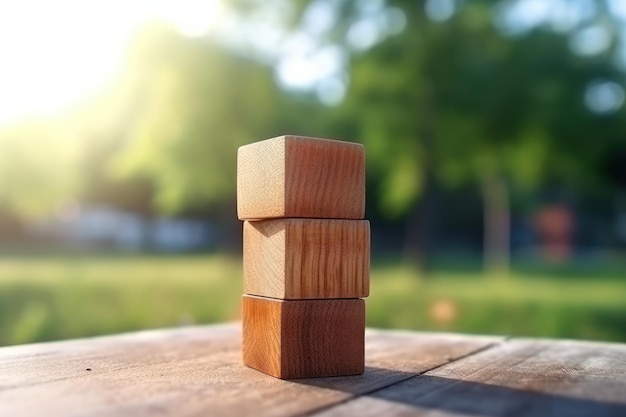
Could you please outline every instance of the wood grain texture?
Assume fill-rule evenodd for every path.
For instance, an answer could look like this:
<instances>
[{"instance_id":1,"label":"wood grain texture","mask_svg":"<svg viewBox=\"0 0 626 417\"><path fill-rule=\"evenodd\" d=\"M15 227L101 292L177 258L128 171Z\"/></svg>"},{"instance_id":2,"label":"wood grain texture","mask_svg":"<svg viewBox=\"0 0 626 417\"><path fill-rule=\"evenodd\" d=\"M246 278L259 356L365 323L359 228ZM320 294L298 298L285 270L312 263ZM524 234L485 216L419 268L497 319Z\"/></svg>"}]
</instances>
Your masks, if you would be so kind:
<instances>
[{"instance_id":1,"label":"wood grain texture","mask_svg":"<svg viewBox=\"0 0 626 417\"><path fill-rule=\"evenodd\" d=\"M237 208L239 220L250 220L289 217L350 219L363 219L365 210L365 155L363 146L355 143L288 135L246 145L239 148L237 168Z\"/></svg>"},{"instance_id":2,"label":"wood grain texture","mask_svg":"<svg viewBox=\"0 0 626 417\"><path fill-rule=\"evenodd\" d=\"M142 332L108 337L0 348L0 416L45 416L49 417L78 415L113 416L189 416L208 415L231 416L290 416L307 414L339 404L358 396L369 395L381 389L499 342L501 338L458 335L366 330L366 368L363 375L290 381L276 379L241 365L241 328L239 324L229 324Z\"/></svg>"},{"instance_id":3,"label":"wood grain texture","mask_svg":"<svg viewBox=\"0 0 626 417\"><path fill-rule=\"evenodd\" d=\"M514 340L456 361L381 390L367 397L360 397L315 415L324 417L353 415L366 416L408 416L421 415L456 416L460 415L501 417L510 416L530 417L551 416L626 416L626 345L565 341L548 341Z\"/></svg>"},{"instance_id":4,"label":"wood grain texture","mask_svg":"<svg viewBox=\"0 0 626 417\"><path fill-rule=\"evenodd\" d=\"M281 379L290 379L334 376L357 375L364 372L365 302L359 299L323 300L300 300L290 301L243 295L243 361L245 365Z\"/></svg>"},{"instance_id":5,"label":"wood grain texture","mask_svg":"<svg viewBox=\"0 0 626 417\"><path fill-rule=\"evenodd\" d=\"M244 292L249 294L284 299L360 298L369 296L370 242L370 229L369 222L365 220L295 219L275 219L255 222L244 222L243 250Z\"/></svg>"}]
</instances>

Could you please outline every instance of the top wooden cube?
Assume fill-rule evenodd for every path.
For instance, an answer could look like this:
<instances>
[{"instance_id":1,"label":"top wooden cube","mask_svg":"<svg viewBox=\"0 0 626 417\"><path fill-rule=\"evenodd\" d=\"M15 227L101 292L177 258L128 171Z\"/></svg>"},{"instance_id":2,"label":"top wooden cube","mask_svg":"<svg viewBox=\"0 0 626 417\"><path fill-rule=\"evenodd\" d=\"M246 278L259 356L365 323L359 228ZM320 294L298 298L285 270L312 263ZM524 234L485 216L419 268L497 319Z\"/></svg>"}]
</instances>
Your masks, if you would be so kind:
<instances>
[{"instance_id":1,"label":"top wooden cube","mask_svg":"<svg viewBox=\"0 0 626 417\"><path fill-rule=\"evenodd\" d=\"M243 146L238 149L237 196L237 208L239 220L256 220L274 218L293 217L348 219L363 219L365 208L365 156L363 146L355 143L296 136L283 136Z\"/></svg>"}]
</instances>

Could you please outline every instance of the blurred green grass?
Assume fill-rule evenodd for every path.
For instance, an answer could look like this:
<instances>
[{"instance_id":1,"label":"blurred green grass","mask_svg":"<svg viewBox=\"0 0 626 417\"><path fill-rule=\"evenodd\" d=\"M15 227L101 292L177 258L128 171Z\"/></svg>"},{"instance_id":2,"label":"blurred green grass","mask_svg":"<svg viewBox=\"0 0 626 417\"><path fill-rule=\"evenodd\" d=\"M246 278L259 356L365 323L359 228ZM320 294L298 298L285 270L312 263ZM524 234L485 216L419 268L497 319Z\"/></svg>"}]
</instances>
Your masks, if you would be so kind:
<instances>
[{"instance_id":1,"label":"blurred green grass","mask_svg":"<svg viewBox=\"0 0 626 417\"><path fill-rule=\"evenodd\" d=\"M240 317L240 299L242 291L242 269L239 257L221 255L168 257L144 256L108 256L68 257L60 256L12 257L0 259L0 345L4 345L81 337L151 328L235 320ZM372 269L371 295L367 301L367 324L374 327L530 336L607 340L626 342L626 282L621 274L612 270L573 274L535 268L519 269L506 278L485 277L476 271L438 269L428 281L422 281L411 267L398 262L375 262Z\"/></svg>"}]
</instances>

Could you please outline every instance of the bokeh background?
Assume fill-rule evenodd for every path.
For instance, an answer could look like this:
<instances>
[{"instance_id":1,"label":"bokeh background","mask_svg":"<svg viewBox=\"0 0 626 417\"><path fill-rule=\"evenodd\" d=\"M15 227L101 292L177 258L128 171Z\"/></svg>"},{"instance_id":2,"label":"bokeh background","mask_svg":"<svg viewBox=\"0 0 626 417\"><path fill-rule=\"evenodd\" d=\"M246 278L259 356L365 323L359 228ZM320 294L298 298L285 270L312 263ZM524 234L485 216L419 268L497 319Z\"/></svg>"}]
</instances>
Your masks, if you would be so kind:
<instances>
[{"instance_id":1,"label":"bokeh background","mask_svg":"<svg viewBox=\"0 0 626 417\"><path fill-rule=\"evenodd\" d=\"M236 150L240 145L288 133L362 142L367 150L367 213L373 232L372 292L368 302L368 325L378 327L626 341L626 2L622 0L148 0L140 1L0 0L0 345L79 337L148 328L238 319L242 289L241 226L235 215Z\"/></svg>"}]
</instances>

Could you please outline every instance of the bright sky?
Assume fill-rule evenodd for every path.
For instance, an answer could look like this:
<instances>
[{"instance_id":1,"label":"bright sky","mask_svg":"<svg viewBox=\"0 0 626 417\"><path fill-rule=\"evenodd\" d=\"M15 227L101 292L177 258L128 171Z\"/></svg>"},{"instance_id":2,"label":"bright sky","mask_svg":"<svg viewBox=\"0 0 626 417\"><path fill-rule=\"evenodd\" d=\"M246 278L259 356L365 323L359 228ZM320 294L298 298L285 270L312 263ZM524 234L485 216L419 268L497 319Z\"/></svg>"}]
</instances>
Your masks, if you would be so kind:
<instances>
[{"instance_id":1,"label":"bright sky","mask_svg":"<svg viewBox=\"0 0 626 417\"><path fill-rule=\"evenodd\" d=\"M166 21L178 28L182 33L191 36L199 36L212 30L219 22L224 10L220 0L110 0L106 1L72 0L0 0L0 126L24 117L56 114L102 88L112 77L119 68L129 40L141 26L151 21Z\"/></svg>"}]
</instances>

